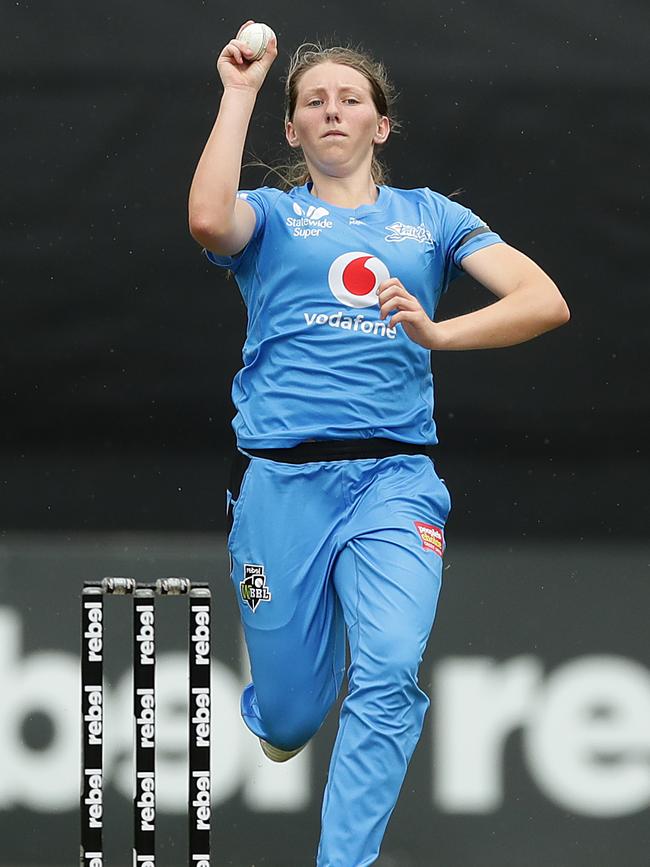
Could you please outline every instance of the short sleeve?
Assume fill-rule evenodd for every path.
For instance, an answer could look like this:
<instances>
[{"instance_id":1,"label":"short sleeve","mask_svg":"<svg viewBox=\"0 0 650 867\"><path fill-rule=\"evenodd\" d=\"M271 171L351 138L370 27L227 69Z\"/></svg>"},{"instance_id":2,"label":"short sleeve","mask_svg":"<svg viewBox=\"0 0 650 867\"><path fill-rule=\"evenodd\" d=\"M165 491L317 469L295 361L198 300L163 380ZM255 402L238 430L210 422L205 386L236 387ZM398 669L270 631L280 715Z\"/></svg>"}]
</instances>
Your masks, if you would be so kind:
<instances>
[{"instance_id":1,"label":"short sleeve","mask_svg":"<svg viewBox=\"0 0 650 867\"><path fill-rule=\"evenodd\" d=\"M263 233L268 213L269 202L265 187L258 190L249 191L244 190L237 193L237 198L244 200L253 208L256 218L253 234L247 245L238 253L233 256L222 256L205 249L203 251L207 258L212 264L229 269L236 272L250 250L252 250Z\"/></svg>"},{"instance_id":2,"label":"short sleeve","mask_svg":"<svg viewBox=\"0 0 650 867\"><path fill-rule=\"evenodd\" d=\"M444 288L454 279L462 273L462 261L465 256L496 243L503 243L502 238L496 233L479 217L470 210L459 203L432 191L428 190L432 200L432 205L437 214L440 232L440 239L444 259L445 275Z\"/></svg>"}]
</instances>

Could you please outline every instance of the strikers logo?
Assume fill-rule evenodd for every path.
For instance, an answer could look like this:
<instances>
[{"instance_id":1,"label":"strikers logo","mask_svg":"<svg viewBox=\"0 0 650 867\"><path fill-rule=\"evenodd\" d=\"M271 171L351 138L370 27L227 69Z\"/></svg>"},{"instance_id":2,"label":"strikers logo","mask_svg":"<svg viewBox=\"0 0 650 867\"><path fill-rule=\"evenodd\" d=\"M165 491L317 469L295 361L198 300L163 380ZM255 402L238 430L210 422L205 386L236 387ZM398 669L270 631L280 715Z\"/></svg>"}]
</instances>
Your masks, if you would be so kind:
<instances>
[{"instance_id":1,"label":"strikers logo","mask_svg":"<svg viewBox=\"0 0 650 867\"><path fill-rule=\"evenodd\" d=\"M266 577L264 573L264 568L262 565L248 564L244 564L244 579L240 584L240 588L242 600L248 605L254 613L260 602L270 602L272 595L269 589L266 585Z\"/></svg>"},{"instance_id":2,"label":"strikers logo","mask_svg":"<svg viewBox=\"0 0 650 867\"><path fill-rule=\"evenodd\" d=\"M378 305L376 290L380 284L389 279L390 275L388 268L381 260L367 253L355 251L344 254L336 258L329 269L328 280L330 290L339 302L349 307L364 308Z\"/></svg>"},{"instance_id":3,"label":"strikers logo","mask_svg":"<svg viewBox=\"0 0 650 867\"><path fill-rule=\"evenodd\" d=\"M430 550L442 557L444 550L444 535L442 529L416 520L414 523L421 539L425 550Z\"/></svg>"},{"instance_id":4,"label":"strikers logo","mask_svg":"<svg viewBox=\"0 0 650 867\"><path fill-rule=\"evenodd\" d=\"M386 227L391 233L384 238L388 242L402 242L408 239L413 240L421 244L426 242L433 244L433 237L430 231L421 222L418 226L408 225L400 222L396 222Z\"/></svg>"}]
</instances>

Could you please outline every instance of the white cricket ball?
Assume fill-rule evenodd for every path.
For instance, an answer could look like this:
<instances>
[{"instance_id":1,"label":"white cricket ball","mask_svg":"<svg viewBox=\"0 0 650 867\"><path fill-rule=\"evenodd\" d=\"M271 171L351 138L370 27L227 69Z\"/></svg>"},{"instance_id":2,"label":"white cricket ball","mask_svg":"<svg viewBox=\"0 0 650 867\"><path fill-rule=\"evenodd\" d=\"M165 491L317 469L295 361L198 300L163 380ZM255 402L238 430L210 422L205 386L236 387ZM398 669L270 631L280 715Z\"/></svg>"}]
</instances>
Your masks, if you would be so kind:
<instances>
[{"instance_id":1,"label":"white cricket ball","mask_svg":"<svg viewBox=\"0 0 650 867\"><path fill-rule=\"evenodd\" d=\"M274 31L266 24L256 22L246 26L238 35L238 39L246 43L254 54L248 59L252 62L258 60L263 57L270 39L275 36Z\"/></svg>"}]
</instances>

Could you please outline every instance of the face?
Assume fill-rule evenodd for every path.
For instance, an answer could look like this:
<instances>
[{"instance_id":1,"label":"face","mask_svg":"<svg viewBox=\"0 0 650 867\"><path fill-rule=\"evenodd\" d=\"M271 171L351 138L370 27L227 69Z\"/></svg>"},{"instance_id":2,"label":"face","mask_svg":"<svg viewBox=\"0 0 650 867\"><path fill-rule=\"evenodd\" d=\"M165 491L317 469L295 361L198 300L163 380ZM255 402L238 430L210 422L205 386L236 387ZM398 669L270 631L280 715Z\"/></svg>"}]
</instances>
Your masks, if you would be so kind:
<instances>
[{"instance_id":1,"label":"face","mask_svg":"<svg viewBox=\"0 0 650 867\"><path fill-rule=\"evenodd\" d=\"M348 66L327 62L309 68L299 80L297 99L293 119L286 124L286 138L291 147L302 148L307 163L330 175L342 176L371 161L374 145L385 142L390 132L389 118L379 115L372 99L370 83L363 74Z\"/></svg>"}]
</instances>

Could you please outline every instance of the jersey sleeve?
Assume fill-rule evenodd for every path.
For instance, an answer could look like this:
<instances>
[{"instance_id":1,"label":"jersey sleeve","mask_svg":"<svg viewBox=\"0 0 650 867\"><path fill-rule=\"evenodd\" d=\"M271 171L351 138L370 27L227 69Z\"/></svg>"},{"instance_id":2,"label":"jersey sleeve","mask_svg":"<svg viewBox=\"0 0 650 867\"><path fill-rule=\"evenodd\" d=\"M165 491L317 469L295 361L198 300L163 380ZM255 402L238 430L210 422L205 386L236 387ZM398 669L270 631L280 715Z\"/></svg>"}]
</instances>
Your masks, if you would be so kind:
<instances>
[{"instance_id":1,"label":"jersey sleeve","mask_svg":"<svg viewBox=\"0 0 650 867\"><path fill-rule=\"evenodd\" d=\"M255 247L257 242L263 233L269 209L269 201L268 188L261 188L253 191L244 190L237 192L237 198L244 200L254 209L256 219L254 231L247 245L238 253L233 256L222 256L205 249L203 251L209 261L215 265L226 268L236 273L249 254Z\"/></svg>"},{"instance_id":2,"label":"jersey sleeve","mask_svg":"<svg viewBox=\"0 0 650 867\"><path fill-rule=\"evenodd\" d=\"M496 233L479 217L466 207L440 194L428 190L432 208L436 212L444 261L445 277L443 289L447 288L448 284L462 273L462 261L464 257L479 250L497 243L503 243L503 239Z\"/></svg>"}]
</instances>

